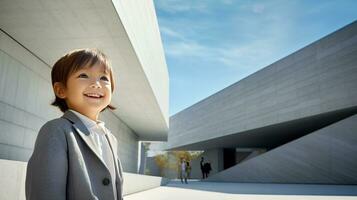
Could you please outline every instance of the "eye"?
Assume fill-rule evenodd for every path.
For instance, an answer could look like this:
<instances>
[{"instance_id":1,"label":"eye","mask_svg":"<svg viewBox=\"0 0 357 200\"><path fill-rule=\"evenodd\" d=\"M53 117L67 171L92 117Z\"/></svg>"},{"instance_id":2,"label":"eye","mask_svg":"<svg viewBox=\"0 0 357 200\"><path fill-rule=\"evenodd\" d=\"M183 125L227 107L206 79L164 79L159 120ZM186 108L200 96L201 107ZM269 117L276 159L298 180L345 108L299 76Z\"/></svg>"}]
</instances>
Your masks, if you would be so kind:
<instances>
[{"instance_id":1,"label":"eye","mask_svg":"<svg viewBox=\"0 0 357 200\"><path fill-rule=\"evenodd\" d=\"M106 76L102 76L100 79L105 81L109 81L108 77Z\"/></svg>"},{"instance_id":2,"label":"eye","mask_svg":"<svg viewBox=\"0 0 357 200\"><path fill-rule=\"evenodd\" d=\"M82 73L77 77L80 78L88 78L88 75L84 74L86 73Z\"/></svg>"}]
</instances>

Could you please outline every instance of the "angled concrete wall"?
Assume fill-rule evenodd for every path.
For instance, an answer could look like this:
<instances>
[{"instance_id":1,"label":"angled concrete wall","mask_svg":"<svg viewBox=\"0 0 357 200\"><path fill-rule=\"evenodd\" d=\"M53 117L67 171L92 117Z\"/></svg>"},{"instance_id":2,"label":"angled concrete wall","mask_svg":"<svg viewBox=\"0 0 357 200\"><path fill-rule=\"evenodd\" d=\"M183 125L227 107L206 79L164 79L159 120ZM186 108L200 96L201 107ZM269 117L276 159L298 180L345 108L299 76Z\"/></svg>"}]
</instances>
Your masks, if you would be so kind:
<instances>
[{"instance_id":1,"label":"angled concrete wall","mask_svg":"<svg viewBox=\"0 0 357 200\"><path fill-rule=\"evenodd\" d=\"M132 0L128 1L112 0L113 3L130 39L132 45L136 51L136 55L141 63L157 101L158 106L161 108L163 117L168 127L169 117L169 76L164 55L164 52L161 39L153 0L140 1L142 0Z\"/></svg>"},{"instance_id":2,"label":"angled concrete wall","mask_svg":"<svg viewBox=\"0 0 357 200\"><path fill-rule=\"evenodd\" d=\"M209 140L246 131L308 117L341 109L357 106L357 21L319 40L296 52L276 62L232 85L180 112L170 118L170 128L168 142L171 149L183 147L190 150L190 145ZM205 149L206 145L200 145L201 150Z\"/></svg>"},{"instance_id":3,"label":"angled concrete wall","mask_svg":"<svg viewBox=\"0 0 357 200\"><path fill-rule=\"evenodd\" d=\"M258 156L243 162L208 178L207 181L247 182L274 183L294 183L339 184L357 184L357 114L346 119L342 120L324 128Z\"/></svg>"}]
</instances>

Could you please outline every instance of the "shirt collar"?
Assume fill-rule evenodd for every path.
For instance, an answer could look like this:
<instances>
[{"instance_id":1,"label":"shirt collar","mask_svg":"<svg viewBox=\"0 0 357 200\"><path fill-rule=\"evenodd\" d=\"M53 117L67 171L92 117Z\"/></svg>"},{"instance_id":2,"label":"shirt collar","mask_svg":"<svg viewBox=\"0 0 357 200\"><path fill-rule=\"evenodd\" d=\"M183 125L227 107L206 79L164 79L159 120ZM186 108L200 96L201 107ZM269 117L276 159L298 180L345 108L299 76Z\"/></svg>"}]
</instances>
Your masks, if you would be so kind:
<instances>
[{"instance_id":1,"label":"shirt collar","mask_svg":"<svg viewBox=\"0 0 357 200\"><path fill-rule=\"evenodd\" d=\"M103 128L104 128L105 123L104 122L99 120L95 121L80 113L74 110L70 109L69 110L71 111L79 117L80 119L88 129L91 129L95 127L99 126Z\"/></svg>"}]
</instances>

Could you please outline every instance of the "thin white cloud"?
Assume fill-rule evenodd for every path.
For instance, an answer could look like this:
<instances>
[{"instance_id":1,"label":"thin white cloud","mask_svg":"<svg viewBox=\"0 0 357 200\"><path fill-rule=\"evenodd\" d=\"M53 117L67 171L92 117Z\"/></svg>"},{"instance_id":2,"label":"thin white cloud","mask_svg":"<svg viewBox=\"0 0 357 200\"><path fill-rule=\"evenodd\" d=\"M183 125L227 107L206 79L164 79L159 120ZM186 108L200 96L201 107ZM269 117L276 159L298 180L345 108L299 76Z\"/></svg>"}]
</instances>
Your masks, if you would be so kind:
<instances>
[{"instance_id":1,"label":"thin white cloud","mask_svg":"<svg viewBox=\"0 0 357 200\"><path fill-rule=\"evenodd\" d=\"M200 25L205 24L209 35L209 29L213 30L214 26L209 23L199 23L199 25L192 18L169 19L171 20L161 19L160 29L165 39L164 44L166 55L184 59L195 57L203 60L209 60L223 64L225 66L239 68L258 68L263 67L275 61L282 56L286 56L281 54L285 49L290 40L289 36L293 34L291 26L295 15L293 7L294 3L281 5L280 1L265 3L253 3L240 4L239 7L241 12L245 11L252 14L250 15L242 14L238 11L230 22L232 24L231 29L226 31L235 32L238 36L235 42L230 41L226 42L223 34L221 38L217 38L220 42L219 46L212 44L202 42L201 37L207 37L194 31L203 29ZM187 1L181 1L183 2L187 4ZM222 23L228 23L223 20Z\"/></svg>"},{"instance_id":2,"label":"thin white cloud","mask_svg":"<svg viewBox=\"0 0 357 200\"><path fill-rule=\"evenodd\" d=\"M222 0L222 3L226 5L232 5L234 3L233 0Z\"/></svg>"},{"instance_id":3,"label":"thin white cloud","mask_svg":"<svg viewBox=\"0 0 357 200\"><path fill-rule=\"evenodd\" d=\"M266 39L257 40L247 43L243 45L232 45L225 48L212 46L203 43L199 43L194 40L187 39L184 35L165 27L165 31L162 32L177 39L168 41L165 45L165 51L168 56L185 59L194 57L198 58L202 60L209 60L217 62L225 65L226 66L239 68L258 67L262 67L262 65L266 65L273 61L271 58L275 58L274 57L273 53L277 51L277 43L276 38L269 37Z\"/></svg>"},{"instance_id":4,"label":"thin white cloud","mask_svg":"<svg viewBox=\"0 0 357 200\"><path fill-rule=\"evenodd\" d=\"M186 58L184 57L207 57L211 58L220 51L220 49L203 44L197 42L194 38L188 39L185 35L167 27L162 27L164 28L160 28L162 34L167 37L171 37L171 39L165 43L165 53L170 56Z\"/></svg>"},{"instance_id":5,"label":"thin white cloud","mask_svg":"<svg viewBox=\"0 0 357 200\"><path fill-rule=\"evenodd\" d=\"M261 4L254 4L252 7L252 11L255 13L259 14L263 13L264 9L265 11L265 6Z\"/></svg>"},{"instance_id":6,"label":"thin white cloud","mask_svg":"<svg viewBox=\"0 0 357 200\"><path fill-rule=\"evenodd\" d=\"M166 51L167 55L179 57L200 57L204 56L208 54L207 49L208 51L208 48L199 44L195 42L179 41L181 42L173 42L167 45L167 47Z\"/></svg>"},{"instance_id":7,"label":"thin white cloud","mask_svg":"<svg viewBox=\"0 0 357 200\"><path fill-rule=\"evenodd\" d=\"M165 26L160 26L160 32L165 35L170 37L182 40L185 40L184 35L167 27Z\"/></svg>"},{"instance_id":8,"label":"thin white cloud","mask_svg":"<svg viewBox=\"0 0 357 200\"><path fill-rule=\"evenodd\" d=\"M275 52L279 51L275 47L276 41L273 39L267 39L265 40L261 40L252 42L242 45L220 50L221 57L217 58L218 59L227 66L239 68L254 68L263 67L271 63L276 60Z\"/></svg>"}]
</instances>

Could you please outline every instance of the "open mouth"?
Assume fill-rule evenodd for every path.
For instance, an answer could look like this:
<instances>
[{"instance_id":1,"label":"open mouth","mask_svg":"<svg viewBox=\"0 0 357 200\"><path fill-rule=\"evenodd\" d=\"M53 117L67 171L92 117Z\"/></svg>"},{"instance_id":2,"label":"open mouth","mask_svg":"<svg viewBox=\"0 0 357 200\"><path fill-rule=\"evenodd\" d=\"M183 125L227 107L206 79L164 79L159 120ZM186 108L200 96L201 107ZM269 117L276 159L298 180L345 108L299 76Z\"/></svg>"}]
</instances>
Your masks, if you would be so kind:
<instances>
[{"instance_id":1,"label":"open mouth","mask_svg":"<svg viewBox=\"0 0 357 200\"><path fill-rule=\"evenodd\" d=\"M98 99L103 98L101 97L105 96L99 93L88 93L84 94L86 97Z\"/></svg>"}]
</instances>

